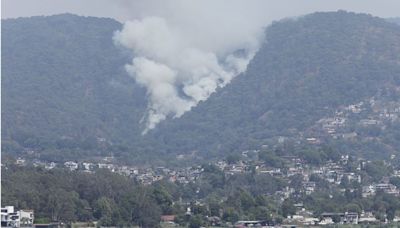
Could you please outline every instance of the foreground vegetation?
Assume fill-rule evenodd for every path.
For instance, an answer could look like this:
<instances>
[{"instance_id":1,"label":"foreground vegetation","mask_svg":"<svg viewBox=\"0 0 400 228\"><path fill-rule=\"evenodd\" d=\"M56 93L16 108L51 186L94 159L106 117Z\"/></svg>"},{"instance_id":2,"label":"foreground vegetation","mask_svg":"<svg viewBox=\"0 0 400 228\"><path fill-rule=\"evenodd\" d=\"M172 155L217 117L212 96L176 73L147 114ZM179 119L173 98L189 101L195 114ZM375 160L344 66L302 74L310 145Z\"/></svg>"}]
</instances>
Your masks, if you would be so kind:
<instances>
[{"instance_id":1,"label":"foreground vegetation","mask_svg":"<svg viewBox=\"0 0 400 228\"><path fill-rule=\"evenodd\" d=\"M198 227L213 224L217 225L232 224L240 220L263 220L281 224L287 217L295 214L299 208L295 205L301 202L303 207L312 212L314 217L320 217L323 212L355 212L360 214L363 210L373 212L378 221L392 220L400 211L400 198L383 192L377 192L375 196L365 198L361 197L361 186L354 182L342 182L341 187L354 190L342 192L337 188L333 188L325 181L313 175L311 180L316 182L318 189L310 195L300 191L302 185L301 176L293 176L288 179L282 179L266 174L259 175L254 171L227 176L217 167L211 164L203 165L203 173L198 181L187 184L172 183L166 180L156 182L147 186L136 183L133 179L116 174L107 170L99 169L92 173L73 171L57 168L50 170L32 167L20 167L6 162L2 170L2 205L13 205L19 208L35 209L36 222L48 222L55 221L69 223L77 221L96 221L105 226L124 226L159 227L162 215L175 215L174 222L183 226ZM372 163L365 173L371 181L375 178L379 179L383 176L371 176L370 173L377 175L375 171L384 169L384 164ZM274 193L286 187L296 189L292 195L284 200ZM272 155L265 151L261 157L269 161ZM393 183L400 186L400 179L392 179ZM227 158L231 162L235 162L235 158ZM353 167L354 163L349 163L349 168ZM384 171L381 175L387 175Z\"/></svg>"}]
</instances>

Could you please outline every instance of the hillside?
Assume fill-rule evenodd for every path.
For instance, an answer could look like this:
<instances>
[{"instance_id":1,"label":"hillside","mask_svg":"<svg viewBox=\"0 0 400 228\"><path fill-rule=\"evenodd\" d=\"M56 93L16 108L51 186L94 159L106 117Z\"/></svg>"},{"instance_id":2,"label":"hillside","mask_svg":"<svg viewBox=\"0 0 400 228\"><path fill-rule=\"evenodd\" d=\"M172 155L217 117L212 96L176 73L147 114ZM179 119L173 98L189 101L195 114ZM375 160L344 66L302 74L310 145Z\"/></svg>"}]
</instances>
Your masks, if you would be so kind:
<instances>
[{"instance_id":1,"label":"hillside","mask_svg":"<svg viewBox=\"0 0 400 228\"><path fill-rule=\"evenodd\" d=\"M399 138L399 121L395 118L378 125L355 128L351 125L346 125L348 132L332 132L324 135L313 126L329 117L333 117L343 108L364 101L369 101L376 96L393 106L398 106L400 75L400 30L398 26L381 19L362 14L356 14L341 11L328 13L316 13L294 20L286 20L275 23L267 29L265 44L250 63L246 73L234 79L232 83L179 119L166 123L154 133L155 137L165 142L171 150L177 147L182 151L197 151L204 156L217 155L259 148L263 145L271 146L283 143L290 148L305 144L325 144L332 145L348 152L362 153L363 155L386 154L400 151ZM366 120L373 118L374 111L369 106L364 108L362 114ZM347 141L347 133L357 134ZM399 117L398 109L390 114ZM356 119L349 116L348 123ZM370 139L367 144L364 139Z\"/></svg>"},{"instance_id":2,"label":"hillside","mask_svg":"<svg viewBox=\"0 0 400 228\"><path fill-rule=\"evenodd\" d=\"M146 91L137 85L125 72L124 65L132 59L127 52L115 46L112 40L113 32L120 28L121 24L111 19L75 16L68 14L45 17L10 19L2 21L2 141L3 152L13 153L32 153L44 159L57 160L114 155L124 162L161 161L174 161L175 155L186 154L207 159L252 149L284 147L286 152L296 148L329 146L345 152L358 153L367 156L381 155L386 156L400 151L400 93L400 26L369 15L340 12L316 13L293 20L284 20L274 23L267 28L265 42L248 67L247 71L180 118L166 121L143 137L141 134L144 126L140 122L147 108Z\"/></svg>"},{"instance_id":3,"label":"hillside","mask_svg":"<svg viewBox=\"0 0 400 228\"><path fill-rule=\"evenodd\" d=\"M145 91L136 85L134 81L125 72L124 65L131 57L117 48L112 41L113 32L121 27L120 23L112 19L88 17L81 17L69 14L47 17L37 17L2 20L2 128L3 152L19 152L24 149L46 150L50 153L62 155L109 154L110 145L126 144L140 134L139 121L143 114L146 107Z\"/></svg>"}]
</instances>

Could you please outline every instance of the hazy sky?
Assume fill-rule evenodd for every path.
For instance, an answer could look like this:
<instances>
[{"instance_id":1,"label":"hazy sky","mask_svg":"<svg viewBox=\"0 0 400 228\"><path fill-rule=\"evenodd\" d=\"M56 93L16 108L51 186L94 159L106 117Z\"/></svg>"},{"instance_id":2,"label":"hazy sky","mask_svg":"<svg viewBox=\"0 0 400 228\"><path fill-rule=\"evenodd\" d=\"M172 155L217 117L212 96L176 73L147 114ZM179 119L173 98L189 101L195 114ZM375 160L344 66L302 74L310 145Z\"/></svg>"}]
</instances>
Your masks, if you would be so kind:
<instances>
[{"instance_id":1,"label":"hazy sky","mask_svg":"<svg viewBox=\"0 0 400 228\"><path fill-rule=\"evenodd\" d=\"M169 1L165 0L1 0L2 12L2 18L10 18L31 16L38 15L49 15L63 13L67 12L81 15L107 17L111 17L121 21L152 15L161 16L165 16L174 12L174 3L182 0L173 0ZM341 9L350 11L370 13L376 16L385 17L393 17L400 16L400 0L245 0L241 1L233 0L214 0L209 2L212 8L215 2L227 5L220 10L229 10L230 5L240 2L262 8L269 17L274 20L284 17L300 15L316 11L329 11ZM204 0L193 1L187 0L185 2L191 2L195 8L198 2L204 2Z\"/></svg>"}]
</instances>

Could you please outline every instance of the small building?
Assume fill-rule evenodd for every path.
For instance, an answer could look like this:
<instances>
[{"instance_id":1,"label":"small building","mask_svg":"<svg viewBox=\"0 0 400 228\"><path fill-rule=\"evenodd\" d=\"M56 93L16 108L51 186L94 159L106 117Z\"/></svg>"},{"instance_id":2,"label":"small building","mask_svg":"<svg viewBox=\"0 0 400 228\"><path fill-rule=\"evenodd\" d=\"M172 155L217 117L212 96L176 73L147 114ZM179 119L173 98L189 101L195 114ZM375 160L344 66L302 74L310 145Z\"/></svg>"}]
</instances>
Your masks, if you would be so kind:
<instances>
[{"instance_id":1,"label":"small building","mask_svg":"<svg viewBox=\"0 0 400 228\"><path fill-rule=\"evenodd\" d=\"M379 222L375 217L372 212L362 212L359 219L359 224L374 224L378 222Z\"/></svg>"},{"instance_id":2,"label":"small building","mask_svg":"<svg viewBox=\"0 0 400 228\"><path fill-rule=\"evenodd\" d=\"M15 223L12 221L15 221L17 219L14 214L14 206L7 206L5 207L1 207L1 227L4 227L11 226Z\"/></svg>"},{"instance_id":3,"label":"small building","mask_svg":"<svg viewBox=\"0 0 400 228\"><path fill-rule=\"evenodd\" d=\"M303 184L304 192L308 195L309 195L314 192L316 187L316 183L311 181L306 181L308 182L303 182Z\"/></svg>"},{"instance_id":4,"label":"small building","mask_svg":"<svg viewBox=\"0 0 400 228\"><path fill-rule=\"evenodd\" d=\"M350 212L346 212L344 213L322 213L321 215L323 219L322 220L319 224L322 225L326 225L335 223L344 224L358 224L359 220L359 218L358 213Z\"/></svg>"},{"instance_id":5,"label":"small building","mask_svg":"<svg viewBox=\"0 0 400 228\"><path fill-rule=\"evenodd\" d=\"M253 221L240 221L236 222L234 227L238 228L249 227L274 227L275 225L275 223L271 221L259 220L255 220Z\"/></svg>"},{"instance_id":6,"label":"small building","mask_svg":"<svg viewBox=\"0 0 400 228\"><path fill-rule=\"evenodd\" d=\"M78 163L72 161L68 161L64 163L64 166L70 170L73 171L78 169Z\"/></svg>"},{"instance_id":7,"label":"small building","mask_svg":"<svg viewBox=\"0 0 400 228\"><path fill-rule=\"evenodd\" d=\"M33 226L34 218L34 214L33 210L22 210L16 211L14 210L14 206L7 206L1 208L1 226L4 227L31 227Z\"/></svg>"},{"instance_id":8,"label":"small building","mask_svg":"<svg viewBox=\"0 0 400 228\"><path fill-rule=\"evenodd\" d=\"M175 221L175 217L177 216L173 215L162 215L161 217L161 221L164 222L169 223L173 223Z\"/></svg>"},{"instance_id":9,"label":"small building","mask_svg":"<svg viewBox=\"0 0 400 228\"><path fill-rule=\"evenodd\" d=\"M20 158L20 156L15 162L16 165L21 166L25 166L26 164L26 160L24 158Z\"/></svg>"},{"instance_id":10,"label":"small building","mask_svg":"<svg viewBox=\"0 0 400 228\"><path fill-rule=\"evenodd\" d=\"M31 227L33 225L34 221L34 211L32 210L20 210L19 212L20 222L20 226L23 227Z\"/></svg>"},{"instance_id":11,"label":"small building","mask_svg":"<svg viewBox=\"0 0 400 228\"><path fill-rule=\"evenodd\" d=\"M54 162L50 162L50 163L47 164L46 162L45 167L46 170L50 170L56 167L57 164Z\"/></svg>"}]
</instances>

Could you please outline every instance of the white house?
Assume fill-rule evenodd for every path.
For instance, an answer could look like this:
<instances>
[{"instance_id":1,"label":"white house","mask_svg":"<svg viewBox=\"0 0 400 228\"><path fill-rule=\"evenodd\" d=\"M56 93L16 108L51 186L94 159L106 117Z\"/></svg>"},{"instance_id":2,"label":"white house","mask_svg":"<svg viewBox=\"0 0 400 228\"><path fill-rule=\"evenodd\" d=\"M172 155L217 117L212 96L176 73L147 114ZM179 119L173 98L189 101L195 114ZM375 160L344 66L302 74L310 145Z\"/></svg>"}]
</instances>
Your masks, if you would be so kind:
<instances>
[{"instance_id":1,"label":"white house","mask_svg":"<svg viewBox=\"0 0 400 228\"><path fill-rule=\"evenodd\" d=\"M14 210L14 206L7 206L1 208L1 226L4 227L31 227L33 226L34 218L34 214L33 210L22 210L16 211Z\"/></svg>"},{"instance_id":2,"label":"white house","mask_svg":"<svg viewBox=\"0 0 400 228\"><path fill-rule=\"evenodd\" d=\"M78 163L72 161L68 161L64 163L64 166L72 171L75 170L79 169L78 168Z\"/></svg>"}]
</instances>

